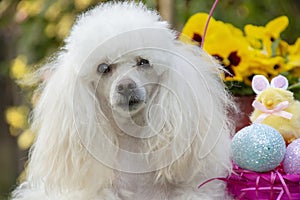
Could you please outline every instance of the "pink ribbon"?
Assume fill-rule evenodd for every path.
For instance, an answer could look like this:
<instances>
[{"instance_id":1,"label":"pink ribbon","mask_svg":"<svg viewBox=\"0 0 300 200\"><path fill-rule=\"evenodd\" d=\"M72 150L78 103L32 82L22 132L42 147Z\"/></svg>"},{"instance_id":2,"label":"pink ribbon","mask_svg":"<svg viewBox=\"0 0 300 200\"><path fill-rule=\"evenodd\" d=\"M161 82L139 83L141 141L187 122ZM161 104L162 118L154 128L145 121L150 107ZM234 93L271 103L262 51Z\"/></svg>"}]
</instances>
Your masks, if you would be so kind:
<instances>
[{"instance_id":1,"label":"pink ribbon","mask_svg":"<svg viewBox=\"0 0 300 200\"><path fill-rule=\"evenodd\" d=\"M254 100L254 102L252 104L253 107L261 111L262 112L254 122L255 123L260 123L266 118L271 115L274 115L282 117L287 119L291 119L293 115L290 113L283 110L289 107L289 103L288 101L284 101L275 106L274 109L270 109L266 108L263 104L256 100Z\"/></svg>"},{"instance_id":2,"label":"pink ribbon","mask_svg":"<svg viewBox=\"0 0 300 200\"><path fill-rule=\"evenodd\" d=\"M261 173L257 173L252 171L246 170L240 168L235 164L233 164L234 172L229 177L225 178L222 177L218 178L214 178L207 180L197 187L200 188L212 181L216 180L220 180L226 182L230 193L237 199L241 200L244 199L268 199L285 200L289 200L300 199L299 189L295 190L295 186L299 185L300 175L286 175L283 171L283 175L281 167L280 165L275 169L269 172ZM268 193L263 193L264 190ZM269 196L269 198L266 197Z\"/></svg>"},{"instance_id":3,"label":"pink ribbon","mask_svg":"<svg viewBox=\"0 0 300 200\"><path fill-rule=\"evenodd\" d=\"M269 187L260 187L259 184L261 176L259 175L257 176L256 181L255 187L252 187L241 189L241 192L255 191L256 198L257 197L259 197L258 192L263 190L270 191L271 196L276 194L272 194L272 191L280 191L276 199L277 200L281 200L282 197L284 193L285 192L289 200L291 200L293 199L290 192L288 187L282 175L277 171L275 171L275 174L272 170L270 176L270 182L271 186ZM273 185L276 179L276 177L277 175L282 185L282 187L274 187ZM242 193L239 198L240 200L246 194L244 193ZM274 198L269 198L272 199Z\"/></svg>"}]
</instances>

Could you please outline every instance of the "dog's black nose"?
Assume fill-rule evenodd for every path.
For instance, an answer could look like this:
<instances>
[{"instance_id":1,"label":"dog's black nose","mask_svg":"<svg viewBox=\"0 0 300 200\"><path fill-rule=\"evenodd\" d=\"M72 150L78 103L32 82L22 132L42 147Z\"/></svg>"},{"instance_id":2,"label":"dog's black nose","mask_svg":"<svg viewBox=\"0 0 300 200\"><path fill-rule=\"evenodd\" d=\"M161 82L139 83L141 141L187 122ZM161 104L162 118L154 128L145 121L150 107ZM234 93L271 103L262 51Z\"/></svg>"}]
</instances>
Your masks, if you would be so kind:
<instances>
[{"instance_id":1,"label":"dog's black nose","mask_svg":"<svg viewBox=\"0 0 300 200\"><path fill-rule=\"evenodd\" d=\"M136 90L137 86L135 82L131 79L122 79L117 85L117 92L125 96L130 96L134 90L135 88Z\"/></svg>"}]
</instances>

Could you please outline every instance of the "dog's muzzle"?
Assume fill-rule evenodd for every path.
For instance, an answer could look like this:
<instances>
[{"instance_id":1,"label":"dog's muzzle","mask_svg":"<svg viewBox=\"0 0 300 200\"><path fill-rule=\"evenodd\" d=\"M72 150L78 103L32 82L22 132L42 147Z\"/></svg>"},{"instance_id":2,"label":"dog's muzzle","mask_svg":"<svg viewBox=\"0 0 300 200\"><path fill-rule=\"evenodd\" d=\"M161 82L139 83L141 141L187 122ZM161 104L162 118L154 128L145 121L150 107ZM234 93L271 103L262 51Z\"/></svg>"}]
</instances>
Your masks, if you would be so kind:
<instances>
[{"instance_id":1,"label":"dog's muzzle","mask_svg":"<svg viewBox=\"0 0 300 200\"><path fill-rule=\"evenodd\" d=\"M116 91L119 95L120 97L120 101L118 102L118 106L122 107L124 109L133 110L137 109L139 105L143 102L144 102L144 96L142 92L142 89L138 87L136 82L129 78L125 79L120 80L116 86Z\"/></svg>"}]
</instances>

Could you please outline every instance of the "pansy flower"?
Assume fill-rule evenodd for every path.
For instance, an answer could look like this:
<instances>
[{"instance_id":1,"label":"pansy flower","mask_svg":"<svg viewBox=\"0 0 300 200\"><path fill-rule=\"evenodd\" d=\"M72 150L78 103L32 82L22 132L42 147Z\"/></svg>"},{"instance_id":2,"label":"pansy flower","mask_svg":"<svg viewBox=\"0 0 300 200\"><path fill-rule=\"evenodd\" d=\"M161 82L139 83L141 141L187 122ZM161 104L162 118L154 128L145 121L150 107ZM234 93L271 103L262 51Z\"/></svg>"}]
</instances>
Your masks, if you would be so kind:
<instances>
[{"instance_id":1,"label":"pansy flower","mask_svg":"<svg viewBox=\"0 0 300 200\"><path fill-rule=\"evenodd\" d=\"M285 30L288 25L288 19L286 16L282 16L270 21L265 27L261 26L257 26L249 24L244 27L244 29L246 37L250 44L253 49L260 51L260 53L268 56L269 57L275 56L277 54L277 50L280 45L280 33Z\"/></svg>"},{"instance_id":2,"label":"pansy flower","mask_svg":"<svg viewBox=\"0 0 300 200\"><path fill-rule=\"evenodd\" d=\"M300 37L294 45L290 45L279 37L281 32L285 30L288 24L288 19L286 16L282 16L270 21L264 26L246 25L244 28L244 32L231 24L228 24L211 18L206 35L203 49L211 55L216 58L228 73L225 73L223 77L225 81L234 81L234 83L242 82L250 87L253 76L257 74L261 74L271 79L279 74L293 73L293 75L298 74L300 77ZM197 13L188 20L183 29L180 39L185 42L191 43L200 46L203 41L203 35L206 23L209 15L205 13Z\"/></svg>"},{"instance_id":3,"label":"pansy flower","mask_svg":"<svg viewBox=\"0 0 300 200\"><path fill-rule=\"evenodd\" d=\"M224 67L227 72L223 77L227 80L231 80L242 81L241 71L246 70L246 57L248 53L247 46L247 42L243 36L242 31L230 24L226 24L220 21L216 21L215 19L211 18L208 28L204 45L204 49L211 55L217 59ZM190 41L194 41L197 45L201 44L206 21L207 21L208 15L204 13L197 13L190 18L183 29L182 33L183 37L188 38ZM181 37L181 40L185 41L188 40Z\"/></svg>"},{"instance_id":4,"label":"pansy flower","mask_svg":"<svg viewBox=\"0 0 300 200\"><path fill-rule=\"evenodd\" d=\"M183 41L188 42L192 42L197 45L201 46L204 31L206 23L208 18L208 14L204 13L197 13L189 18L182 31L180 38ZM216 30L215 29L215 19L211 18L210 21L209 26L206 33L206 39L212 35Z\"/></svg>"},{"instance_id":5,"label":"pansy flower","mask_svg":"<svg viewBox=\"0 0 300 200\"><path fill-rule=\"evenodd\" d=\"M288 71L293 70L292 72L295 76L300 77L300 38L298 38L294 44L289 46L288 49L287 57L287 61L285 65L285 67L287 70Z\"/></svg>"},{"instance_id":6,"label":"pansy flower","mask_svg":"<svg viewBox=\"0 0 300 200\"><path fill-rule=\"evenodd\" d=\"M216 25L219 31L216 32L209 37L207 37L205 49L208 53L216 58L224 67L229 73L225 73L225 80L239 81L243 81L242 78L242 74L244 70L247 70L248 62L248 57L250 53L247 47L247 41L240 35L238 31L236 31L234 27L221 22L217 22Z\"/></svg>"},{"instance_id":7,"label":"pansy flower","mask_svg":"<svg viewBox=\"0 0 300 200\"><path fill-rule=\"evenodd\" d=\"M277 56L276 57L268 58L262 58L256 57L251 59L253 60L249 60L248 70L243 73L243 79L246 84L251 84L252 78L254 75L259 74L264 75L264 76L269 78L270 80L279 74L286 71L285 66L285 60L283 57Z\"/></svg>"}]
</instances>

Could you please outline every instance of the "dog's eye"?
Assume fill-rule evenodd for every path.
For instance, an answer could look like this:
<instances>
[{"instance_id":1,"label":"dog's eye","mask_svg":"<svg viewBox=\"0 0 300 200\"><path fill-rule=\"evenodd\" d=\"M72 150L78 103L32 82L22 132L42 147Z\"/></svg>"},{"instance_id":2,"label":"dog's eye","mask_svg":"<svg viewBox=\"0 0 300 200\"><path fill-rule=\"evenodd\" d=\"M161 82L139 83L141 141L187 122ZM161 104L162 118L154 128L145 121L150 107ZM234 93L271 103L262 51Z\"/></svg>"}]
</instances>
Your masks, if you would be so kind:
<instances>
[{"instance_id":1,"label":"dog's eye","mask_svg":"<svg viewBox=\"0 0 300 200\"><path fill-rule=\"evenodd\" d=\"M137 66L147 67L150 67L150 64L148 60L144 59L140 59L139 61L138 59Z\"/></svg>"},{"instance_id":2,"label":"dog's eye","mask_svg":"<svg viewBox=\"0 0 300 200\"><path fill-rule=\"evenodd\" d=\"M110 66L109 65L105 63L100 63L102 64L99 64L97 68L97 72L103 74L109 73L111 70Z\"/></svg>"}]
</instances>

